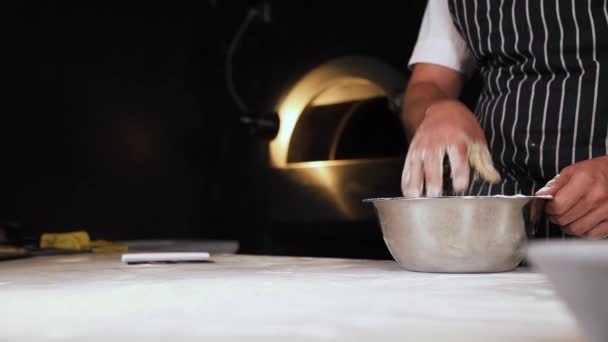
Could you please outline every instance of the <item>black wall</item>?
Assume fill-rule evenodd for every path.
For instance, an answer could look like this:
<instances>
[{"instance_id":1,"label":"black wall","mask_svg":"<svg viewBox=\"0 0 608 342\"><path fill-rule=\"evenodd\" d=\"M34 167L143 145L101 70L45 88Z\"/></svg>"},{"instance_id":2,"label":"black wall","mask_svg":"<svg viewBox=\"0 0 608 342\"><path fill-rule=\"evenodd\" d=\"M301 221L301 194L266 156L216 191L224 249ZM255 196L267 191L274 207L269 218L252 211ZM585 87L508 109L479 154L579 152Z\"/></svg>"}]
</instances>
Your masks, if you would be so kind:
<instances>
[{"instance_id":1,"label":"black wall","mask_svg":"<svg viewBox=\"0 0 608 342\"><path fill-rule=\"evenodd\" d=\"M142 2L140 6L94 6L89 3L53 4L4 8L0 25L3 41L2 85L4 90L0 107L0 191L0 220L18 220L38 231L87 229L97 238L237 238L251 235L264 221L264 159L265 142L249 138L238 125L239 111L225 90L224 67L226 48L249 7L258 2L216 0L187 5L183 2ZM253 112L269 110L284 88L312 67L330 58L346 54L363 54L378 57L406 73L405 65L415 41L425 1L350 2L342 1L270 1L272 23L255 22L245 34L234 60L235 84Z\"/></svg>"},{"instance_id":2,"label":"black wall","mask_svg":"<svg viewBox=\"0 0 608 342\"><path fill-rule=\"evenodd\" d=\"M202 10L188 7L163 7L149 4L145 7L123 8L85 7L75 4L62 6L39 4L33 6L3 9L2 25L5 62L2 67L3 99L0 109L0 153L2 165L0 181L3 196L0 206L0 217L4 220L16 220L45 231L56 230L87 229L96 237L114 238L156 236L185 236L199 234L206 209L201 201L204 176L202 141L203 129L201 74Z\"/></svg>"}]
</instances>

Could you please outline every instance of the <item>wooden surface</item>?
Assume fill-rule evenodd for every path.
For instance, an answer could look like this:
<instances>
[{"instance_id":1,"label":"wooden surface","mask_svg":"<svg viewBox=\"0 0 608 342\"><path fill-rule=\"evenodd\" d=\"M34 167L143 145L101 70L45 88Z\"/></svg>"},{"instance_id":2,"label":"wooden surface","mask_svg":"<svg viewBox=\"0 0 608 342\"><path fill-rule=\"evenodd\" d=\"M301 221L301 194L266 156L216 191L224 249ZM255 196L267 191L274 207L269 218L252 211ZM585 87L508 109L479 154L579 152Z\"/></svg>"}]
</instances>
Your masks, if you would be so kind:
<instances>
[{"instance_id":1,"label":"wooden surface","mask_svg":"<svg viewBox=\"0 0 608 342\"><path fill-rule=\"evenodd\" d=\"M584 341L572 316L558 299L543 276L526 270L497 274L436 274L414 273L400 269L393 261L385 261L230 255L212 255L215 263L158 265L125 265L120 262L120 254L41 257L0 262L0 320L2 341L130 341L134 340L175 341L238 341L242 340L271 341L337 340L348 341Z\"/></svg>"}]
</instances>

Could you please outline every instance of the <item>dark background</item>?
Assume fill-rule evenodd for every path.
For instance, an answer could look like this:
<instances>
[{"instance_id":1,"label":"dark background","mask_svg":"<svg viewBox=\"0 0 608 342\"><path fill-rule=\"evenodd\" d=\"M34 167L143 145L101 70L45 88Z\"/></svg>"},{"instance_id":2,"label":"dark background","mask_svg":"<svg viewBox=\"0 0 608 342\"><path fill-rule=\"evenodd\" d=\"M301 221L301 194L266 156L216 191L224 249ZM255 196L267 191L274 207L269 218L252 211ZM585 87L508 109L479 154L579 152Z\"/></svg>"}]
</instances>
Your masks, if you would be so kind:
<instances>
[{"instance_id":1,"label":"dark background","mask_svg":"<svg viewBox=\"0 0 608 342\"><path fill-rule=\"evenodd\" d=\"M18 221L33 232L86 229L94 239L185 238L240 239L247 252L248 239L255 239L266 225L263 202L265 171L265 142L250 138L238 123L239 111L226 91L224 67L227 46L250 7L261 2L216 0L187 4L183 2L147 2L130 6L96 6L90 3L33 4L3 8L0 19L3 57L1 80L3 88L0 118L0 221ZM244 36L234 59L234 78L237 88L253 112L269 111L284 87L321 62L340 55L361 54L378 58L407 73L406 63L415 42L425 1L266 1L270 5L271 23L254 22ZM316 237L311 233L301 242L307 246L301 253L314 254Z\"/></svg>"}]
</instances>

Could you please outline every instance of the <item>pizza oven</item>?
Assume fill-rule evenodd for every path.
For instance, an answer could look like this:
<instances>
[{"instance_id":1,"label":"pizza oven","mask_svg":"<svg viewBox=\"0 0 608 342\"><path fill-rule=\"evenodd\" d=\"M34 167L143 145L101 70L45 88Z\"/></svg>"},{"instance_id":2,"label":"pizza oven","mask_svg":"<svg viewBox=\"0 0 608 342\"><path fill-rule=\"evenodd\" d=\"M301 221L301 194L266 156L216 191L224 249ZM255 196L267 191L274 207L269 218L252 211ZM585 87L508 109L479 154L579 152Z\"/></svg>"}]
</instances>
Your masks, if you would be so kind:
<instances>
[{"instance_id":1,"label":"pizza oven","mask_svg":"<svg viewBox=\"0 0 608 342\"><path fill-rule=\"evenodd\" d=\"M276 107L279 119L279 130L269 144L269 154L271 162L270 215L273 221L360 221L373 219L373 210L361 202L367 197L400 196L400 179L407 143L399 116L399 103L406 80L400 72L380 60L359 56L348 56L328 61L308 72L286 91Z\"/></svg>"}]
</instances>

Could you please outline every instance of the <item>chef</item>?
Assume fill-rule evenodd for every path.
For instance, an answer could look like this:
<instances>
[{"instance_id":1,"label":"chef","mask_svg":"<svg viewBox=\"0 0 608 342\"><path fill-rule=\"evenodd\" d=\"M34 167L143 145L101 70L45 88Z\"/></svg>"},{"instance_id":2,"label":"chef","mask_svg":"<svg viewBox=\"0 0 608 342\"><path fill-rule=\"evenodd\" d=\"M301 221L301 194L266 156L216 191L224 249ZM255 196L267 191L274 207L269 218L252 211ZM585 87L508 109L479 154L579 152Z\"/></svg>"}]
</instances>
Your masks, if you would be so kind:
<instances>
[{"instance_id":1,"label":"chef","mask_svg":"<svg viewBox=\"0 0 608 342\"><path fill-rule=\"evenodd\" d=\"M402 173L402 192L406 197L442 195L444 158L449 159L453 191L469 195L554 195L545 208L547 223L540 233L548 237L566 234L589 239L598 239L608 236L608 0L429 0L409 65L412 72L404 98L403 121L410 140L410 147ZM482 89L474 108L469 108L458 100L464 84L476 72L482 78Z\"/></svg>"}]
</instances>

